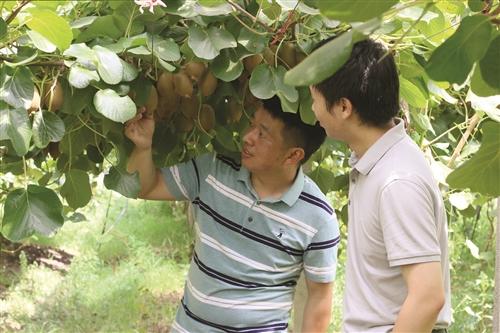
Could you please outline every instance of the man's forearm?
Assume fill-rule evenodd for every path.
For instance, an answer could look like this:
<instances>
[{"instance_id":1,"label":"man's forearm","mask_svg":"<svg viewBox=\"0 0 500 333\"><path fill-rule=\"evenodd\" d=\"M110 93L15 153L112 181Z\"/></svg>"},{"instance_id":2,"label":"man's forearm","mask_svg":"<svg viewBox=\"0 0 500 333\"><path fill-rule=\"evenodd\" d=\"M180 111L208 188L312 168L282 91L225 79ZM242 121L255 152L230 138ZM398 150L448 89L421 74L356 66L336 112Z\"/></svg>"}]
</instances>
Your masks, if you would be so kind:
<instances>
[{"instance_id":1,"label":"man's forearm","mask_svg":"<svg viewBox=\"0 0 500 333\"><path fill-rule=\"evenodd\" d=\"M331 300L325 300L318 303L313 300L309 298L306 303L303 316L302 328L301 333L319 333L327 331L331 316Z\"/></svg>"},{"instance_id":2,"label":"man's forearm","mask_svg":"<svg viewBox=\"0 0 500 333\"><path fill-rule=\"evenodd\" d=\"M439 299L421 299L419 300L415 297L408 296L401 309L392 332L431 332L437 319L439 313L444 303Z\"/></svg>"},{"instance_id":3,"label":"man's forearm","mask_svg":"<svg viewBox=\"0 0 500 333\"><path fill-rule=\"evenodd\" d=\"M128 159L127 170L128 172L132 173L136 171L139 173L141 188L139 195L141 197L149 192L155 186L156 182L156 168L153 162L152 157L152 149L139 149L135 148Z\"/></svg>"}]
</instances>

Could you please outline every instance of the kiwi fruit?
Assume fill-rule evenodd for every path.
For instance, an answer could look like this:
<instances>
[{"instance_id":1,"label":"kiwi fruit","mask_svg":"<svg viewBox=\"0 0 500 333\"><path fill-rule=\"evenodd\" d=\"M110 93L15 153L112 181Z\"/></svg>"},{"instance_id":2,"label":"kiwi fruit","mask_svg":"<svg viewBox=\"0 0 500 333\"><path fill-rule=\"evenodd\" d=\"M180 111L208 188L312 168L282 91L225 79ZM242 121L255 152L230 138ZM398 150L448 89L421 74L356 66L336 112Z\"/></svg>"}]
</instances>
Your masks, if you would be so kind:
<instances>
[{"instance_id":1,"label":"kiwi fruit","mask_svg":"<svg viewBox=\"0 0 500 333\"><path fill-rule=\"evenodd\" d=\"M268 47L266 47L263 52L262 55L266 63L270 65L274 66L275 62L275 53Z\"/></svg>"},{"instance_id":2,"label":"kiwi fruit","mask_svg":"<svg viewBox=\"0 0 500 333\"><path fill-rule=\"evenodd\" d=\"M186 63L183 68L185 72L188 76L190 78L194 81L199 82L205 72L206 68L205 64L201 62L189 61L191 62Z\"/></svg>"},{"instance_id":3,"label":"kiwi fruit","mask_svg":"<svg viewBox=\"0 0 500 333\"><path fill-rule=\"evenodd\" d=\"M48 145L48 152L50 155L54 160L58 158L59 157L61 152L60 153L59 146L59 142L50 142Z\"/></svg>"},{"instance_id":4,"label":"kiwi fruit","mask_svg":"<svg viewBox=\"0 0 500 333\"><path fill-rule=\"evenodd\" d=\"M243 109L241 104L235 99L231 99L228 104L227 113L227 122L228 124L237 123L241 118L243 114Z\"/></svg>"},{"instance_id":5,"label":"kiwi fruit","mask_svg":"<svg viewBox=\"0 0 500 333\"><path fill-rule=\"evenodd\" d=\"M150 91L148 99L145 104L147 114L153 114L156 109L157 109L158 105L158 94L156 89L153 85L150 90Z\"/></svg>"},{"instance_id":6,"label":"kiwi fruit","mask_svg":"<svg viewBox=\"0 0 500 333\"><path fill-rule=\"evenodd\" d=\"M63 96L63 90L61 85L57 80L54 84L53 80L52 82L47 82L44 84L43 91L42 104L47 110L52 111L58 111L62 106L64 101Z\"/></svg>"},{"instance_id":7,"label":"kiwi fruit","mask_svg":"<svg viewBox=\"0 0 500 333\"><path fill-rule=\"evenodd\" d=\"M162 107L173 108L171 109L176 109L178 105L179 96L175 93L174 88L173 73L165 72L160 75L156 84L157 89L159 96L159 98L162 102Z\"/></svg>"},{"instance_id":8,"label":"kiwi fruit","mask_svg":"<svg viewBox=\"0 0 500 333\"><path fill-rule=\"evenodd\" d=\"M213 94L217 87L217 79L213 74L211 71L207 71L204 77L199 86L199 88L201 91L203 96L207 97Z\"/></svg>"},{"instance_id":9,"label":"kiwi fruit","mask_svg":"<svg viewBox=\"0 0 500 333\"><path fill-rule=\"evenodd\" d=\"M154 113L154 117L155 121L160 121L169 120L176 110L176 107L172 107L172 105L170 101L164 96L160 95L158 99L158 105Z\"/></svg>"},{"instance_id":10,"label":"kiwi fruit","mask_svg":"<svg viewBox=\"0 0 500 333\"><path fill-rule=\"evenodd\" d=\"M288 42L284 42L281 46L278 52L278 55L281 60L287 65L291 68L295 66L296 64L296 51L295 47L292 43Z\"/></svg>"},{"instance_id":11,"label":"kiwi fruit","mask_svg":"<svg viewBox=\"0 0 500 333\"><path fill-rule=\"evenodd\" d=\"M243 63L245 68L248 73L252 73L253 69L263 61L263 56L259 54L255 54L253 55L252 55L243 59Z\"/></svg>"},{"instance_id":12,"label":"kiwi fruit","mask_svg":"<svg viewBox=\"0 0 500 333\"><path fill-rule=\"evenodd\" d=\"M298 64L304 60L307 56L307 55L298 48L296 48L295 58L296 60L296 64Z\"/></svg>"},{"instance_id":13,"label":"kiwi fruit","mask_svg":"<svg viewBox=\"0 0 500 333\"><path fill-rule=\"evenodd\" d=\"M215 112L211 105L205 104L203 104L201 109L200 111L199 118L200 124L204 131L208 132L214 128L216 123Z\"/></svg>"},{"instance_id":14,"label":"kiwi fruit","mask_svg":"<svg viewBox=\"0 0 500 333\"><path fill-rule=\"evenodd\" d=\"M41 100L39 92L37 87L35 87L33 97L31 103L31 104L28 110L30 113L33 112L37 112L40 108Z\"/></svg>"},{"instance_id":15,"label":"kiwi fruit","mask_svg":"<svg viewBox=\"0 0 500 333\"><path fill-rule=\"evenodd\" d=\"M187 118L181 113L180 113L175 117L174 122L175 130L178 132L189 132L193 129L195 124L193 119Z\"/></svg>"},{"instance_id":16,"label":"kiwi fruit","mask_svg":"<svg viewBox=\"0 0 500 333\"><path fill-rule=\"evenodd\" d=\"M188 118L193 119L197 117L199 106L199 102L197 96L190 97L192 98L181 97L179 108L183 115Z\"/></svg>"},{"instance_id":17,"label":"kiwi fruit","mask_svg":"<svg viewBox=\"0 0 500 333\"><path fill-rule=\"evenodd\" d=\"M183 71L181 71L173 75L174 90L177 95L184 97L191 97L193 93L193 86L191 81L187 74Z\"/></svg>"}]
</instances>

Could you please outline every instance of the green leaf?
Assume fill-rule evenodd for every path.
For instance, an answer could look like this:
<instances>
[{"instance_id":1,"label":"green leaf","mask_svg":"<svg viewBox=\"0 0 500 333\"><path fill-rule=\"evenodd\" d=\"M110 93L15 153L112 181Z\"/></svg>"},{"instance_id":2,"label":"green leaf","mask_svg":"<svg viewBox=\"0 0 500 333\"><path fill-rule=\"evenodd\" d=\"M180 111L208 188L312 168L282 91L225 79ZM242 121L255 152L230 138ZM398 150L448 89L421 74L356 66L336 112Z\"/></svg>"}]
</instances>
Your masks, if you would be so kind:
<instances>
[{"instance_id":1,"label":"green leaf","mask_svg":"<svg viewBox=\"0 0 500 333\"><path fill-rule=\"evenodd\" d=\"M22 156L28 153L30 141L32 134L30 123L26 110L21 108L10 109L7 104L0 102L0 140L10 140L17 155Z\"/></svg>"},{"instance_id":2,"label":"green leaf","mask_svg":"<svg viewBox=\"0 0 500 333\"><path fill-rule=\"evenodd\" d=\"M89 181L89 175L84 171L76 169L73 169L65 173L65 181L61 189L60 193L66 200L71 208L75 209L86 206L92 197L92 193Z\"/></svg>"},{"instance_id":3,"label":"green leaf","mask_svg":"<svg viewBox=\"0 0 500 333\"><path fill-rule=\"evenodd\" d=\"M410 81L400 76L399 81L400 79L400 93L402 98L409 104L413 106L421 108L426 106L427 102L427 98L417 85L414 84Z\"/></svg>"},{"instance_id":4,"label":"green leaf","mask_svg":"<svg viewBox=\"0 0 500 333\"><path fill-rule=\"evenodd\" d=\"M237 46L237 44L232 34L227 31L214 27L210 27L209 29L205 30L197 26L193 26L189 28L188 44L197 57L209 60L213 59L219 54L222 49L229 48L233 48Z\"/></svg>"},{"instance_id":5,"label":"green leaf","mask_svg":"<svg viewBox=\"0 0 500 333\"><path fill-rule=\"evenodd\" d=\"M133 65L129 63L124 61L125 60L120 59L123 69L123 81L128 82L132 81L137 78L137 77L139 73L138 69Z\"/></svg>"},{"instance_id":6,"label":"green leaf","mask_svg":"<svg viewBox=\"0 0 500 333\"><path fill-rule=\"evenodd\" d=\"M47 53L53 53L57 49L56 45L49 41L49 40L39 33L36 31L30 30L26 32L28 36L29 36L36 48L37 48Z\"/></svg>"},{"instance_id":7,"label":"green leaf","mask_svg":"<svg viewBox=\"0 0 500 333\"><path fill-rule=\"evenodd\" d=\"M499 107L500 103L500 95L496 95L487 97L480 97L475 95L470 89L466 97L466 102L470 102L472 108L477 111L481 111L486 113L490 118L500 123L500 111Z\"/></svg>"},{"instance_id":8,"label":"green leaf","mask_svg":"<svg viewBox=\"0 0 500 333\"><path fill-rule=\"evenodd\" d=\"M50 235L62 226L64 222L62 211L62 205L58 196L53 190L35 185L28 185L27 189L18 189L9 193L5 201L4 216L2 222L2 234L11 241L19 241L30 236L36 232L48 236Z\"/></svg>"},{"instance_id":9,"label":"green leaf","mask_svg":"<svg viewBox=\"0 0 500 333\"><path fill-rule=\"evenodd\" d=\"M247 28L243 27L240 31L238 38L238 43L242 45L249 51L253 53L262 53L266 46L267 46L268 40L265 36L259 35L248 30Z\"/></svg>"},{"instance_id":10,"label":"green leaf","mask_svg":"<svg viewBox=\"0 0 500 333\"><path fill-rule=\"evenodd\" d=\"M21 67L10 70L12 69L1 68L0 79L0 100L3 100L15 108L22 108L27 109L30 107L34 92L34 86L31 71L26 67Z\"/></svg>"},{"instance_id":11,"label":"green leaf","mask_svg":"<svg viewBox=\"0 0 500 333\"><path fill-rule=\"evenodd\" d=\"M299 93L299 102L300 100L299 111L301 119L301 120L307 124L313 125L315 124L317 120L312 109L312 97L308 88L306 87L302 87L298 89Z\"/></svg>"},{"instance_id":12,"label":"green leaf","mask_svg":"<svg viewBox=\"0 0 500 333\"><path fill-rule=\"evenodd\" d=\"M215 59L212 63L210 67L216 77L226 82L232 81L239 77L243 71L244 67L238 56L231 50L223 50Z\"/></svg>"},{"instance_id":13,"label":"green leaf","mask_svg":"<svg viewBox=\"0 0 500 333\"><path fill-rule=\"evenodd\" d=\"M276 88L274 84L272 71L270 66L265 64L261 64L254 68L249 81L249 87L252 94L256 97L262 99L268 99L272 97L276 94Z\"/></svg>"},{"instance_id":14,"label":"green leaf","mask_svg":"<svg viewBox=\"0 0 500 333\"><path fill-rule=\"evenodd\" d=\"M75 57L79 63L86 64L92 64L97 65L99 60L95 52L84 43L77 44L73 44L66 50L65 50L63 54L70 57Z\"/></svg>"},{"instance_id":15,"label":"green leaf","mask_svg":"<svg viewBox=\"0 0 500 333\"><path fill-rule=\"evenodd\" d=\"M65 133L65 127L64 123L60 117L53 112L45 111L35 112L33 123L33 137L35 145L39 148L43 148L47 146L51 142L59 142L63 137Z\"/></svg>"},{"instance_id":16,"label":"green leaf","mask_svg":"<svg viewBox=\"0 0 500 333\"><path fill-rule=\"evenodd\" d=\"M6 35L7 31L7 25L3 18L1 16L0 18L0 38L2 38Z\"/></svg>"},{"instance_id":17,"label":"green leaf","mask_svg":"<svg viewBox=\"0 0 500 333\"><path fill-rule=\"evenodd\" d=\"M472 11L476 12L480 12L483 8L485 4L483 1L479 0L468 0L468 6Z\"/></svg>"},{"instance_id":18,"label":"green leaf","mask_svg":"<svg viewBox=\"0 0 500 333\"><path fill-rule=\"evenodd\" d=\"M482 129L483 133L483 138L481 146L477 153L448 175L447 180L450 187L460 189L469 188L471 191L494 197L500 196L500 123L491 121L483 123Z\"/></svg>"},{"instance_id":19,"label":"green leaf","mask_svg":"<svg viewBox=\"0 0 500 333\"><path fill-rule=\"evenodd\" d=\"M494 88L487 84L483 78L480 67L482 62L477 63L473 74L471 78L470 86L475 95L483 97L489 96L500 95L500 87Z\"/></svg>"},{"instance_id":20,"label":"green leaf","mask_svg":"<svg viewBox=\"0 0 500 333\"><path fill-rule=\"evenodd\" d=\"M322 14L323 14L329 18L345 22L363 22L380 15L385 12L398 2L397 0L378 0L374 1L358 0L337 0L335 1L318 1L317 4Z\"/></svg>"},{"instance_id":21,"label":"green leaf","mask_svg":"<svg viewBox=\"0 0 500 333\"><path fill-rule=\"evenodd\" d=\"M335 184L335 175L329 170L325 168L321 167L318 167L308 174L308 175L319 187L322 192L326 194L332 190Z\"/></svg>"},{"instance_id":22,"label":"green leaf","mask_svg":"<svg viewBox=\"0 0 500 333\"><path fill-rule=\"evenodd\" d=\"M126 96L120 97L114 90L110 89L106 89L104 90L98 91L95 95L93 100L96 110L107 118L117 122L123 123L133 118L136 114L136 107L134 103L130 97Z\"/></svg>"},{"instance_id":23,"label":"green leaf","mask_svg":"<svg viewBox=\"0 0 500 333\"><path fill-rule=\"evenodd\" d=\"M181 56L180 53L179 47L172 38L167 39L163 39L155 35L148 38L147 42L147 46L150 51L157 57L165 61L175 61L179 60Z\"/></svg>"},{"instance_id":24,"label":"green leaf","mask_svg":"<svg viewBox=\"0 0 500 333\"><path fill-rule=\"evenodd\" d=\"M291 85L289 85L284 82L284 78L287 71L284 67L280 65L276 68L270 68L273 73L273 78L274 82L277 92L281 92L285 98L290 102L294 102L298 101L298 92L296 88Z\"/></svg>"},{"instance_id":25,"label":"green leaf","mask_svg":"<svg viewBox=\"0 0 500 333\"><path fill-rule=\"evenodd\" d=\"M100 81L100 78L96 71L86 69L76 63L71 66L70 72L68 78L69 83L74 87L80 89L86 88L90 83L92 81Z\"/></svg>"},{"instance_id":26,"label":"green leaf","mask_svg":"<svg viewBox=\"0 0 500 333\"><path fill-rule=\"evenodd\" d=\"M122 81L123 75L123 67L120 58L116 54L109 50L96 44L93 48L95 52L98 59L98 63L97 70L103 81L109 84L116 84Z\"/></svg>"},{"instance_id":27,"label":"green leaf","mask_svg":"<svg viewBox=\"0 0 500 333\"><path fill-rule=\"evenodd\" d=\"M320 82L332 75L345 64L351 53L353 44L366 38L369 34L380 26L380 22L377 18L350 30L342 34L338 37L327 43L314 51L304 60L286 73L285 78L285 83L295 86L303 86L315 84Z\"/></svg>"},{"instance_id":28,"label":"green leaf","mask_svg":"<svg viewBox=\"0 0 500 333\"><path fill-rule=\"evenodd\" d=\"M492 40L486 53L479 63L480 68L482 77L487 84L493 88L500 89L500 35L496 35L498 36Z\"/></svg>"},{"instance_id":29,"label":"green leaf","mask_svg":"<svg viewBox=\"0 0 500 333\"><path fill-rule=\"evenodd\" d=\"M115 167L111 167L108 174L104 178L104 184L107 189L113 190L121 194L126 197L131 198L137 198L141 188L138 172L131 174L122 169L119 169Z\"/></svg>"},{"instance_id":30,"label":"green leaf","mask_svg":"<svg viewBox=\"0 0 500 333\"><path fill-rule=\"evenodd\" d=\"M33 8L29 10L32 16L26 23L29 28L39 33L56 46L62 51L66 50L70 45L73 38L73 34L70 26L68 22L54 12L49 10Z\"/></svg>"},{"instance_id":31,"label":"green leaf","mask_svg":"<svg viewBox=\"0 0 500 333\"><path fill-rule=\"evenodd\" d=\"M485 15L475 15L464 18L456 32L433 52L426 67L426 71L431 78L436 81L446 81L460 84L464 82L472 68L474 62L482 58L487 50L492 27Z\"/></svg>"}]
</instances>

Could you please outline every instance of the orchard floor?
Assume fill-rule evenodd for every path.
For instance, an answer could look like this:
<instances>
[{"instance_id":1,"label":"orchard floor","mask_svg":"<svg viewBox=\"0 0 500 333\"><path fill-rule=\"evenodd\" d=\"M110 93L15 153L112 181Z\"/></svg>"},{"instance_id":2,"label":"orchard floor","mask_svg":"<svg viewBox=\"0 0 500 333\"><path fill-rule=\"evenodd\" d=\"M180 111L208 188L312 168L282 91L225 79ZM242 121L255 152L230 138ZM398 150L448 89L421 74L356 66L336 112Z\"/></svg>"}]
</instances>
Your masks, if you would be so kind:
<instances>
[{"instance_id":1,"label":"orchard floor","mask_svg":"<svg viewBox=\"0 0 500 333\"><path fill-rule=\"evenodd\" d=\"M75 223L68 221L53 238L35 237L22 244L0 242L0 332L168 332L182 294L183 285L192 249L192 231L186 221L184 204L174 204L128 200L109 192L105 192L80 212L87 220ZM492 272L480 259L468 264L468 249L452 244L451 248L453 269L452 273L454 317L456 321L450 332L490 332L491 326L493 281ZM342 295L344 280L343 264L337 270L338 277L335 288L333 314L329 332L340 331ZM345 262L345 239L338 259L340 263Z\"/></svg>"}]
</instances>

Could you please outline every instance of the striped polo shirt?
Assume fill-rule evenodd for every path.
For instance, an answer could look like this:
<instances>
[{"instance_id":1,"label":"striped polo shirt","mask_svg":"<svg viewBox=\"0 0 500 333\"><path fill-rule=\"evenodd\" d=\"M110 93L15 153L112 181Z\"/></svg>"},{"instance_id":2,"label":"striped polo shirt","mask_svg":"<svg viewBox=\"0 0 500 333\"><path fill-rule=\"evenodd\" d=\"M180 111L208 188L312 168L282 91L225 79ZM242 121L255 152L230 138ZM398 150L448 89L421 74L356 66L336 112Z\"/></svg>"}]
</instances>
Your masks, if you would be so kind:
<instances>
[{"instance_id":1,"label":"striped polo shirt","mask_svg":"<svg viewBox=\"0 0 500 333\"><path fill-rule=\"evenodd\" d=\"M286 332L296 282L303 268L307 279L318 282L332 282L335 276L337 251L339 240L339 228L333 210L320 190L300 169L292 186L280 199L260 199L252 187L249 171L233 160L221 155L205 154L184 163L161 170L170 193L177 199L191 201L194 207L196 235L194 252L185 286L184 295L172 326L172 332L236 332L247 333L270 332Z\"/></svg>"}]
</instances>

